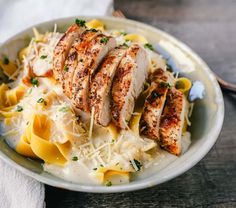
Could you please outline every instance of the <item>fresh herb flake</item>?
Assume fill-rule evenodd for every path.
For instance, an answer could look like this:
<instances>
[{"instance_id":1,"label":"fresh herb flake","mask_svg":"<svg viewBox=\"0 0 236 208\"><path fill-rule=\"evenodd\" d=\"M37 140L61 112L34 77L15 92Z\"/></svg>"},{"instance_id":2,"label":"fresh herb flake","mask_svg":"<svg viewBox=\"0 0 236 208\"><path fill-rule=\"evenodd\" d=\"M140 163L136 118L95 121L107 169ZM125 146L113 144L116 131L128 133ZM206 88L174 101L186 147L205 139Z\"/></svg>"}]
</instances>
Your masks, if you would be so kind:
<instances>
[{"instance_id":1,"label":"fresh herb flake","mask_svg":"<svg viewBox=\"0 0 236 208\"><path fill-rule=\"evenodd\" d=\"M130 162L130 163L134 168L136 171L140 171L142 166L142 165L138 160L134 159L131 161ZM136 170L133 164L134 162L135 164L138 169Z\"/></svg>"},{"instance_id":2,"label":"fresh herb flake","mask_svg":"<svg viewBox=\"0 0 236 208\"><path fill-rule=\"evenodd\" d=\"M105 43L105 45L108 41L108 38L105 37L100 40L101 43Z\"/></svg>"},{"instance_id":3,"label":"fresh herb flake","mask_svg":"<svg viewBox=\"0 0 236 208\"><path fill-rule=\"evenodd\" d=\"M68 72L69 68L66 64L64 67L64 71Z\"/></svg>"},{"instance_id":4,"label":"fresh herb flake","mask_svg":"<svg viewBox=\"0 0 236 208\"><path fill-rule=\"evenodd\" d=\"M93 168L94 171L98 170L96 169L98 168Z\"/></svg>"},{"instance_id":5,"label":"fresh herb flake","mask_svg":"<svg viewBox=\"0 0 236 208\"><path fill-rule=\"evenodd\" d=\"M119 34L124 36L128 34L125 32L119 32L121 33Z\"/></svg>"},{"instance_id":6,"label":"fresh herb flake","mask_svg":"<svg viewBox=\"0 0 236 208\"><path fill-rule=\"evenodd\" d=\"M47 102L43 99L45 98L39 98L37 101L37 103L44 103L42 104L47 105Z\"/></svg>"},{"instance_id":7,"label":"fresh herb flake","mask_svg":"<svg viewBox=\"0 0 236 208\"><path fill-rule=\"evenodd\" d=\"M40 59L46 59L47 57L47 55L42 55L41 54Z\"/></svg>"},{"instance_id":8,"label":"fresh herb flake","mask_svg":"<svg viewBox=\"0 0 236 208\"><path fill-rule=\"evenodd\" d=\"M78 159L77 155L76 157L75 155L73 158L72 156L72 161L77 161Z\"/></svg>"},{"instance_id":9,"label":"fresh herb flake","mask_svg":"<svg viewBox=\"0 0 236 208\"><path fill-rule=\"evenodd\" d=\"M4 65L8 65L10 61L9 61L8 57L4 57L3 59L3 63Z\"/></svg>"},{"instance_id":10,"label":"fresh herb flake","mask_svg":"<svg viewBox=\"0 0 236 208\"><path fill-rule=\"evenodd\" d=\"M19 112L23 111L23 107L19 105L17 105L16 110L18 112Z\"/></svg>"},{"instance_id":11,"label":"fresh herb flake","mask_svg":"<svg viewBox=\"0 0 236 208\"><path fill-rule=\"evenodd\" d=\"M149 49L153 51L154 51L154 50L153 46L149 43L145 43L147 44L144 44L144 47Z\"/></svg>"},{"instance_id":12,"label":"fresh herb flake","mask_svg":"<svg viewBox=\"0 0 236 208\"><path fill-rule=\"evenodd\" d=\"M68 112L69 110L69 108L65 106L65 107L60 108L59 111L62 112Z\"/></svg>"},{"instance_id":13,"label":"fresh herb flake","mask_svg":"<svg viewBox=\"0 0 236 208\"><path fill-rule=\"evenodd\" d=\"M32 85L37 87L39 83L37 79L35 78L31 78L31 83Z\"/></svg>"},{"instance_id":14,"label":"fresh herb flake","mask_svg":"<svg viewBox=\"0 0 236 208\"><path fill-rule=\"evenodd\" d=\"M170 88L171 86L169 83L165 82L160 82L160 87L163 88Z\"/></svg>"},{"instance_id":15,"label":"fresh herb flake","mask_svg":"<svg viewBox=\"0 0 236 208\"><path fill-rule=\"evenodd\" d=\"M44 99L43 98L39 98L37 101L37 103L43 103L44 101Z\"/></svg>"},{"instance_id":16,"label":"fresh herb flake","mask_svg":"<svg viewBox=\"0 0 236 208\"><path fill-rule=\"evenodd\" d=\"M122 44L124 45L122 46L129 47L127 43L126 42Z\"/></svg>"},{"instance_id":17,"label":"fresh herb flake","mask_svg":"<svg viewBox=\"0 0 236 208\"><path fill-rule=\"evenodd\" d=\"M85 25L86 21L85 20L77 19L76 18L75 22L78 26L83 27L87 26Z\"/></svg>"},{"instance_id":18,"label":"fresh herb flake","mask_svg":"<svg viewBox=\"0 0 236 208\"><path fill-rule=\"evenodd\" d=\"M105 185L108 186L112 186L112 182L111 181L107 181Z\"/></svg>"},{"instance_id":19,"label":"fresh herb flake","mask_svg":"<svg viewBox=\"0 0 236 208\"><path fill-rule=\"evenodd\" d=\"M92 29L89 29L89 31L94 32L98 32L98 30L94 28L90 28Z\"/></svg>"}]
</instances>

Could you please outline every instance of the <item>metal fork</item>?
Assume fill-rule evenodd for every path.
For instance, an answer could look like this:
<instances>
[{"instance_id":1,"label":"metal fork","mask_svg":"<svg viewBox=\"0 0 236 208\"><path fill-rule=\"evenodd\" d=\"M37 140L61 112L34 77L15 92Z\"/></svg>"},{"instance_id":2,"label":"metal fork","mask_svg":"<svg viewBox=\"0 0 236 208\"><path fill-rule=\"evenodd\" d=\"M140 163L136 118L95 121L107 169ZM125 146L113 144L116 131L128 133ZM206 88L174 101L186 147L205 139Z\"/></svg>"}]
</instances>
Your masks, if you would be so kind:
<instances>
[{"instance_id":1,"label":"metal fork","mask_svg":"<svg viewBox=\"0 0 236 208\"><path fill-rule=\"evenodd\" d=\"M221 78L217 75L215 73L215 76L217 80L221 87L222 88L236 93L236 84L233 84L226 81ZM120 10L116 10L111 14L115 17L122 18L126 18L122 11Z\"/></svg>"}]
</instances>

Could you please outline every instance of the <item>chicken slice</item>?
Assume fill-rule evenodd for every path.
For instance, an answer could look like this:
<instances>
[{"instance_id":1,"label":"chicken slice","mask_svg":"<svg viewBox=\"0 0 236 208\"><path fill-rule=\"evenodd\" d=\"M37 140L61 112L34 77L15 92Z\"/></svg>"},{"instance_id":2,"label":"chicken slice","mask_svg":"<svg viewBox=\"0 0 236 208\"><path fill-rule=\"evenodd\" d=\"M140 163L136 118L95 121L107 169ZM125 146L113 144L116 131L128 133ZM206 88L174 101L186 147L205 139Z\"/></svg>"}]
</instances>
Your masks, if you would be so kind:
<instances>
[{"instance_id":1,"label":"chicken slice","mask_svg":"<svg viewBox=\"0 0 236 208\"><path fill-rule=\"evenodd\" d=\"M129 121L133 112L135 101L141 92L145 81L147 76L148 66L148 60L146 51L142 47L137 44L133 44L127 51L125 57L121 61L118 68L113 82L112 93L112 105L111 109L112 115L112 119L116 126L122 129L127 129L127 124Z\"/></svg>"},{"instance_id":2,"label":"chicken slice","mask_svg":"<svg viewBox=\"0 0 236 208\"><path fill-rule=\"evenodd\" d=\"M124 56L127 50L127 47L122 46L115 49L111 50L107 56L106 56L93 79L90 85L90 106L94 108L94 120L99 124L103 126L107 126L109 123L111 119L110 100L110 93L113 80L116 71L119 64L121 60Z\"/></svg>"},{"instance_id":3,"label":"chicken slice","mask_svg":"<svg viewBox=\"0 0 236 208\"><path fill-rule=\"evenodd\" d=\"M72 98L72 81L74 73L78 64L78 63L84 55L91 41L97 36L102 33L95 30L87 30L83 33L82 33L80 37L76 38L69 52L67 59L66 59L64 68L62 72L63 75L61 76L63 77L62 84L63 92L69 97L67 98Z\"/></svg>"},{"instance_id":4,"label":"chicken slice","mask_svg":"<svg viewBox=\"0 0 236 208\"><path fill-rule=\"evenodd\" d=\"M56 46L54 50L53 61L53 73L56 80L61 81L61 73L63 69L64 65L66 59L73 42L74 42L75 39L80 36L80 35L85 29L85 27L80 27L76 24L71 25L69 28L60 39Z\"/></svg>"},{"instance_id":5,"label":"chicken slice","mask_svg":"<svg viewBox=\"0 0 236 208\"><path fill-rule=\"evenodd\" d=\"M151 139L159 141L159 128L161 115L165 104L166 98L167 93L170 86L173 85L174 79L173 75L169 72L161 69L157 69L150 77L151 77L151 81L153 81L150 88L150 92L145 101L142 116L140 122L140 133L146 136Z\"/></svg>"},{"instance_id":6,"label":"chicken slice","mask_svg":"<svg viewBox=\"0 0 236 208\"><path fill-rule=\"evenodd\" d=\"M187 102L182 92L173 87L168 91L167 96L167 98L165 107L163 113L160 124L160 145L165 149L171 153L177 155L181 154L181 142L182 132L184 124L184 122L186 107Z\"/></svg>"},{"instance_id":7,"label":"chicken slice","mask_svg":"<svg viewBox=\"0 0 236 208\"><path fill-rule=\"evenodd\" d=\"M92 76L95 72L98 66L102 60L107 54L110 50L116 47L116 42L115 38L101 34L100 34L90 42L88 47L83 56L79 57L79 61L73 76L72 87L72 100L74 105L79 109L87 112L90 110L89 107L88 99L89 93L89 86L91 79Z\"/></svg>"}]
</instances>

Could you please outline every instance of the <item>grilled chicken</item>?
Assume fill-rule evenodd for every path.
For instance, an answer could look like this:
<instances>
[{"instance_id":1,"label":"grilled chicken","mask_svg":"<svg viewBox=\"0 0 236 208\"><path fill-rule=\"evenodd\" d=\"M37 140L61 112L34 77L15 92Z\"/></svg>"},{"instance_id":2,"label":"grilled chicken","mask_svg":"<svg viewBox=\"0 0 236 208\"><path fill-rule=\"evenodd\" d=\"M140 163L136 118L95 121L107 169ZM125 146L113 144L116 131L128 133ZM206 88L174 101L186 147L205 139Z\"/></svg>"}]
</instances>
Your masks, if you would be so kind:
<instances>
[{"instance_id":1,"label":"grilled chicken","mask_svg":"<svg viewBox=\"0 0 236 208\"><path fill-rule=\"evenodd\" d=\"M85 53L91 41L97 36L102 33L92 30L86 30L85 32L81 34L81 36L76 39L75 40L69 52L67 59L66 59L64 68L62 72L62 86L64 93L69 97L67 98L72 98L72 82L75 70L76 70L77 66L81 64L81 60L85 55Z\"/></svg>"},{"instance_id":2,"label":"grilled chicken","mask_svg":"<svg viewBox=\"0 0 236 208\"><path fill-rule=\"evenodd\" d=\"M111 119L110 100L110 92L114 76L118 66L121 60L124 56L126 52L127 48L128 47L125 47L121 46L109 52L109 53L105 58L103 62L99 68L90 85L90 106L94 108L94 120L99 124L103 126L107 126L109 123Z\"/></svg>"},{"instance_id":3,"label":"grilled chicken","mask_svg":"<svg viewBox=\"0 0 236 208\"><path fill-rule=\"evenodd\" d=\"M185 99L184 94L180 91L173 87L173 88L169 89L168 93L167 94L167 99L166 103L161 120L160 125L160 145L165 149L171 153L178 155L181 153L181 141L182 131L184 123L185 113L187 101Z\"/></svg>"},{"instance_id":4,"label":"grilled chicken","mask_svg":"<svg viewBox=\"0 0 236 208\"><path fill-rule=\"evenodd\" d=\"M56 46L54 50L53 65L53 70L54 78L59 81L61 81L61 77L63 68L64 68L64 64L70 49L74 41L85 29L85 27L80 27L76 24L73 24L64 34L59 41Z\"/></svg>"},{"instance_id":5,"label":"grilled chicken","mask_svg":"<svg viewBox=\"0 0 236 208\"><path fill-rule=\"evenodd\" d=\"M158 69L152 74L150 78L152 82L149 95L147 97L145 101L144 108L140 122L140 133L146 136L151 139L159 141L159 128L161 115L165 104L167 92L169 88L170 85L173 85L173 82L174 78L172 74L167 71L161 70L163 69Z\"/></svg>"},{"instance_id":6,"label":"grilled chicken","mask_svg":"<svg viewBox=\"0 0 236 208\"><path fill-rule=\"evenodd\" d=\"M73 76L72 83L72 95L73 95L72 99L74 106L83 111L89 111L89 105L88 101L89 91L89 84L91 80L91 78L95 72L98 66L102 60L107 54L110 50L116 47L116 40L112 37L101 34L100 34L90 42L83 56L79 57L80 59Z\"/></svg>"},{"instance_id":7,"label":"grilled chicken","mask_svg":"<svg viewBox=\"0 0 236 208\"><path fill-rule=\"evenodd\" d=\"M133 112L135 101L141 92L147 75L148 63L147 55L145 50L137 44L133 44L127 51L125 56L122 60L118 68L113 82L112 93L112 109L111 107L112 115L112 119L115 125L123 129L127 129L127 124L129 121Z\"/></svg>"}]
</instances>

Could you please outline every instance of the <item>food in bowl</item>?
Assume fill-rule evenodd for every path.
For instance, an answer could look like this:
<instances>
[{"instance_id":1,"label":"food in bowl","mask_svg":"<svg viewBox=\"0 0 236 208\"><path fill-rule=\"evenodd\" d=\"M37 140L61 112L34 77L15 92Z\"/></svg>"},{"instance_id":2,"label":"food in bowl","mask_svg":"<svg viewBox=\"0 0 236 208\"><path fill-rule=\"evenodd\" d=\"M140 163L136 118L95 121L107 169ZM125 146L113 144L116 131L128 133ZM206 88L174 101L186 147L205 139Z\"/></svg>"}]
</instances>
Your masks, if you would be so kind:
<instances>
[{"instance_id":1,"label":"food in bowl","mask_svg":"<svg viewBox=\"0 0 236 208\"><path fill-rule=\"evenodd\" d=\"M0 66L11 82L0 85L1 101L0 105L1 123L1 134L5 137L8 144L18 153L27 157L42 160L46 171L70 181L74 181L86 184L102 184L108 186L116 184L128 183L132 179L132 175L145 171L152 165L158 165L161 161L165 161L164 155L168 154L177 157L186 151L191 141L191 135L187 127L191 125L189 120L193 107L194 102L189 102L188 95L193 84L187 77L178 77L178 73L174 73L163 56L154 51L153 46L142 36L138 34L128 34L124 31L106 30L104 24L98 20L85 21L77 19L64 34L55 31L41 34L34 28L35 35L28 46L19 51L19 56L17 61L9 60L6 56L1 59Z\"/></svg>"}]
</instances>

